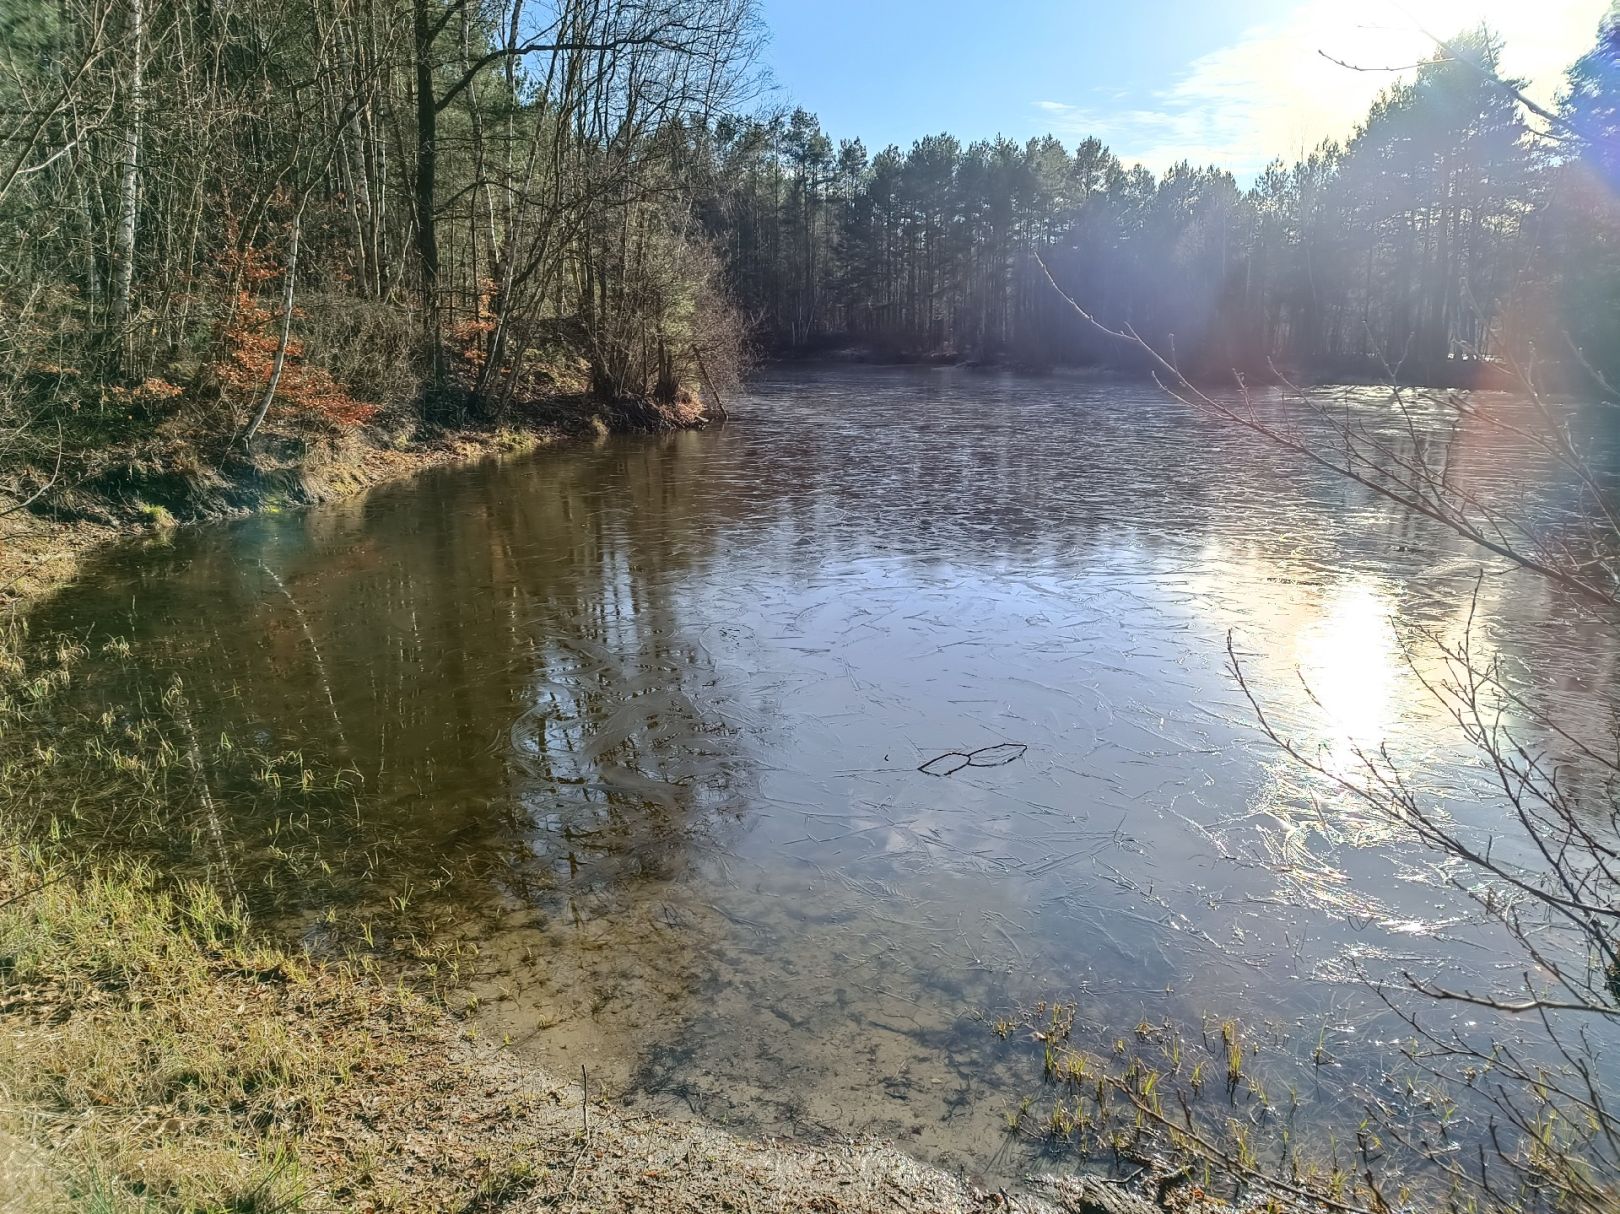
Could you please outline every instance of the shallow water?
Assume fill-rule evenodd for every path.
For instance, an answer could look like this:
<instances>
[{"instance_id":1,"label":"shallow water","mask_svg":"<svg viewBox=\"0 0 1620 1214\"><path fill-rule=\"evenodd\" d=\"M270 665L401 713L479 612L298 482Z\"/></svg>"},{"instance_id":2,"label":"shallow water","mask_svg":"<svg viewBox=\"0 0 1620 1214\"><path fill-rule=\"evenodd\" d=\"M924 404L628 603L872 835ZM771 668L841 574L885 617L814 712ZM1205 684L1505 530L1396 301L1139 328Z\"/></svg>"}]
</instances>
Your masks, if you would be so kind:
<instances>
[{"instance_id":1,"label":"shallow water","mask_svg":"<svg viewBox=\"0 0 1620 1214\"><path fill-rule=\"evenodd\" d=\"M337 862L276 868L292 825L244 782L217 777L218 820L199 831L179 805L165 855L228 875L266 918L318 944L333 918L392 896L430 905L482 950L475 981L485 1031L643 1107L685 1109L757 1132L884 1134L926 1157L988 1177L1016 1173L1027 1148L1004 1134L1006 1110L1039 1086L1040 1064L1024 1033L1002 1042L984 1020L1047 999L1078 1000L1083 1037L1105 1049L1137 1023L1239 1017L1323 1123L1343 1114L1346 1091L1380 1083L1397 1032L1349 975L1411 970L1481 982L1504 958L1419 852L1339 791L1306 777L1260 735L1226 658L1229 632L1251 688L1282 728L1341 764L1386 740L1436 802L1487 830L1499 808L1419 674L1433 668L1422 630L1454 635L1467 621L1482 567L1475 639L1526 669L1534 691L1582 710L1613 679L1614 643L1537 580L1502 570L1439 529L1137 385L934 370L815 369L773 373L733 406L733 423L705 433L618 440L435 473L333 507L196 530L113 553L33 619L34 634L129 640L122 665L90 645L122 704L153 701L179 676L193 730L356 773L340 808L297 825ZM1377 393L1347 393L1341 402L1402 441L1444 444L1454 477L1484 494L1526 491L1548 512L1559 502L1545 470L1487 428L1408 435ZM1000 745L998 766L928 761ZM1320 1042L1335 1060L1336 1082L1303 1061Z\"/></svg>"}]
</instances>

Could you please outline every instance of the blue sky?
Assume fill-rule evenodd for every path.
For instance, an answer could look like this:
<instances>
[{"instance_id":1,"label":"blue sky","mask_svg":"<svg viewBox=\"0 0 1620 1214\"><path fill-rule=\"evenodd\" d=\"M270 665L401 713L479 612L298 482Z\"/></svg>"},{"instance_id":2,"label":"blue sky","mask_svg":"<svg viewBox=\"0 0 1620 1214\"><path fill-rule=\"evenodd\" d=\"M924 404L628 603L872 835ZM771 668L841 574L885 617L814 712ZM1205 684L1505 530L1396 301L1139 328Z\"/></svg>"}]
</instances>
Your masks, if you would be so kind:
<instances>
[{"instance_id":1,"label":"blue sky","mask_svg":"<svg viewBox=\"0 0 1620 1214\"><path fill-rule=\"evenodd\" d=\"M1070 0L763 0L763 15L772 35L766 58L778 85L773 100L814 110L834 139L860 135L872 151L892 141L904 147L925 134L948 131L967 141L1002 134L1021 139L1050 131L1071 145L1085 133L1097 133L1122 157L1162 169L1180 158L1223 164L1247 178L1274 155L1292 156L1327 137L1345 137L1377 91L1401 73L1351 70L1329 63L1319 51L1370 68L1409 66L1432 47L1425 30L1444 36L1485 20L1505 38L1504 71L1528 80L1538 100L1551 100L1569 63L1590 45L1609 0L1139 0L1104 4Z\"/></svg>"}]
</instances>

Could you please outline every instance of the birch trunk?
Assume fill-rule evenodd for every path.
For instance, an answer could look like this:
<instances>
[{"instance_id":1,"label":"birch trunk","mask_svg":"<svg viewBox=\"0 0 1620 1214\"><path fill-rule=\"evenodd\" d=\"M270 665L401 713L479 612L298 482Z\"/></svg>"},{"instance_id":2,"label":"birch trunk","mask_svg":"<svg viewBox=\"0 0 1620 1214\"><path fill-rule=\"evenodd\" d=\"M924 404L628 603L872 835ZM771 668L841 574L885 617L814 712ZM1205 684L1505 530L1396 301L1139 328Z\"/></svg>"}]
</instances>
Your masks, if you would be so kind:
<instances>
[{"instance_id":1,"label":"birch trunk","mask_svg":"<svg viewBox=\"0 0 1620 1214\"><path fill-rule=\"evenodd\" d=\"M128 0L128 11L131 64L128 81L128 103L119 166L119 211L113 236L111 296L108 320L117 373L127 372L131 359L131 346L129 330L132 303L139 195L145 29L145 0Z\"/></svg>"},{"instance_id":2,"label":"birch trunk","mask_svg":"<svg viewBox=\"0 0 1620 1214\"><path fill-rule=\"evenodd\" d=\"M249 445L262 424L274 399L282 375L289 346L294 297L294 283L299 253L302 206L293 217L288 260L285 272L282 323L277 347L273 360L270 377L256 413L242 437L243 446Z\"/></svg>"}]
</instances>

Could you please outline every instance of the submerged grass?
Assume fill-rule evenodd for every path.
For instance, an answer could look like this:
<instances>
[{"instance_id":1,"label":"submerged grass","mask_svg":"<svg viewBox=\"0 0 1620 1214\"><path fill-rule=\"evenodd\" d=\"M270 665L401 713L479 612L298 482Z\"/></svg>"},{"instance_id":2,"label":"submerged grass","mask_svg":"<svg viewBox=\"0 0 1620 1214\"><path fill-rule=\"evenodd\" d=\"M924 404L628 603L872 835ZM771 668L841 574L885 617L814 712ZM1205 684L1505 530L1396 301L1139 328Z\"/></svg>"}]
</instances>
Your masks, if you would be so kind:
<instances>
[{"instance_id":1,"label":"submerged grass","mask_svg":"<svg viewBox=\"0 0 1620 1214\"><path fill-rule=\"evenodd\" d=\"M327 1152L315 1166L301 1147L331 1126L333 1097L354 1098L356 1071L377 1075L421 1023L442 1014L411 988L384 980L372 957L320 962L250 931L243 897L219 841L209 762L227 757L268 796L309 798L315 782L300 757L253 755L220 738L204 755L177 684L151 704L91 711L68 696L84 648L71 643L28 644L15 627L0 637L0 1080L0 1187L25 1210L162 1211L267 1211L299 1208L310 1193L359 1192L366 1184L363 1158ZM214 872L181 877L161 864L159 850L121 846L177 833L200 840L221 859ZM304 849L280 849L271 838L265 875L310 861ZM437 977L453 978L453 969L420 950Z\"/></svg>"},{"instance_id":2,"label":"submerged grass","mask_svg":"<svg viewBox=\"0 0 1620 1214\"><path fill-rule=\"evenodd\" d=\"M1110 1048L1088 1049L1074 1042L1079 1020L1077 1004L1040 1002L1023 1015L1024 1037L1040 1050L1044 1097L1026 1096L1007 1118L1009 1131L1038 1143L1053 1157L1068 1155L1133 1173L1147 1171L1157 1177L1161 1193L1184 1189L1176 1201L1202 1203L1214 1197L1231 1207L1340 1213L1400 1209L1413 1199L1402 1177L1387 1165L1385 1146L1370 1129L1342 1148L1312 1158L1297 1150L1299 1104L1292 1090L1280 1108L1261 1081L1259 1044L1246 1041L1241 1024L1229 1018L1205 1024L1202 1034L1188 1039L1173 1025L1138 1021L1131 1039L1115 1038ZM994 1033L1005 1041L1017 1036L1008 1016L995 1021ZM1224 1091L1208 1091L1211 1070L1224 1070ZM1085 1037L1107 1041L1103 1026L1086 1026ZM1431 1208L1457 1210L1467 1207L1446 1199Z\"/></svg>"},{"instance_id":3,"label":"submerged grass","mask_svg":"<svg viewBox=\"0 0 1620 1214\"><path fill-rule=\"evenodd\" d=\"M1201 1202L1213 1197L1222 1209L1257 1209L1324 1214L1393 1214L1394 1210L1458 1214L1552 1214L1620 1210L1620 1193L1611 1177L1594 1177L1580 1155L1581 1136L1598 1128L1562 1124L1550 1111L1511 1145L1507 1126L1489 1125L1497 1152L1514 1151L1522 1174L1536 1176L1538 1184L1490 1185L1475 1181L1462 1167L1433 1167L1436 1157L1469 1157L1457 1133L1462 1114L1445 1089L1414 1068L1384 1072L1372 1085L1345 1080L1323 1084L1322 1068L1335 1066L1327 1054L1325 1029L1303 1062L1316 1072L1313 1092L1300 1099L1297 1044L1228 1018L1206 1017L1201 1030L1140 1021L1132 1041L1115 1037L1110 1050L1105 1024L1082 1024L1075 1002L1040 1002L1016 1016L1001 1015L990 1024L996 1038L1040 1057L1041 1087L1006 1112L1007 1129L1055 1158L1069 1157L1125 1173L1154 1175L1162 1196L1175 1187ZM1307 1106L1326 1098L1332 1120L1323 1124ZM1087 1049L1076 1037L1103 1044ZM1224 1086L1209 1081L1224 1071Z\"/></svg>"}]
</instances>

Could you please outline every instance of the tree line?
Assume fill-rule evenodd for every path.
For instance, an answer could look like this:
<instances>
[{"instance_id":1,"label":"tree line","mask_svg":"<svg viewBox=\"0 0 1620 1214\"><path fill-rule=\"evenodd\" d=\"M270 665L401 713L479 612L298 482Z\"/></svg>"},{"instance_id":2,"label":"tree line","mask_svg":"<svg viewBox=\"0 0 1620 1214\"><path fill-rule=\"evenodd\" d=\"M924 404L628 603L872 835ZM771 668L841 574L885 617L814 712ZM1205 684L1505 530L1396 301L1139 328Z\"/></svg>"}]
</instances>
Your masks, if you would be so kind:
<instances>
[{"instance_id":1,"label":"tree line","mask_svg":"<svg viewBox=\"0 0 1620 1214\"><path fill-rule=\"evenodd\" d=\"M1573 66L1557 112L1527 102L1518 83L1499 76L1500 42L1483 29L1441 44L1411 79L1386 87L1349 139L1324 143L1297 162L1273 161L1247 189L1223 168L1180 163L1161 175L1125 163L1094 137L1069 150L1054 138L962 142L944 134L870 154L859 138L834 143L808 112L716 124L714 154L733 191L715 199L705 222L725 248L736 297L775 345L807 349L850 340L898 354L941 354L1039 364L1130 358L1130 353L1078 324L1045 273L1113 330L1126 327L1205 372L1264 369L1269 360L1320 373L1400 373L1417 378L1457 377L1464 364L1498 355L1587 362L1609 376L1620 362L1620 296L1615 159L1620 137L1620 17L1610 13L1592 49Z\"/></svg>"},{"instance_id":2,"label":"tree line","mask_svg":"<svg viewBox=\"0 0 1620 1214\"><path fill-rule=\"evenodd\" d=\"M1554 111L1528 106L1497 70L1499 44L1483 30L1442 45L1411 79L1386 88L1354 135L1241 185L1229 171L1180 163L1162 175L1127 165L1097 139L962 142L944 134L870 154L857 138L834 144L810 113L753 114L761 33L752 0L0 0L0 413L26 463L69 450L90 458L131 444L245 450L259 435L350 430L383 412L419 420L500 422L517 407L573 391L616 400L672 400L738 373L746 329L765 347L812 349L847 341L890 353L1055 363L1131 360L1133 352L1075 321L1047 275L1112 329L1127 328L1195 368L1256 370L1274 362L1326 374L1384 370L1432 380L1502 355L1576 366L1589 381L1620 378L1619 19L1611 13Z\"/></svg>"}]
</instances>

